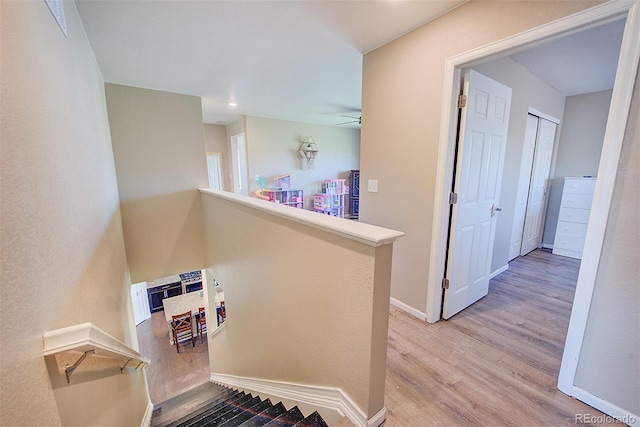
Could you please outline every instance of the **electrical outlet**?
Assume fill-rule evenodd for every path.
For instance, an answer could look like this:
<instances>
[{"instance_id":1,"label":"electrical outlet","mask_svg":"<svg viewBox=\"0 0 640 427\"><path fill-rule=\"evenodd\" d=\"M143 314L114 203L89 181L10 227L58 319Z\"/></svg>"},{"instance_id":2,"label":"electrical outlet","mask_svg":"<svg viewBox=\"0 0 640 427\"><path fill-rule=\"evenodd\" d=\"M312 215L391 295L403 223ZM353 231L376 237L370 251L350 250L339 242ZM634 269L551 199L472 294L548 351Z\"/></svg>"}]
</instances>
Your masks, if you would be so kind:
<instances>
[{"instance_id":1,"label":"electrical outlet","mask_svg":"<svg viewBox=\"0 0 640 427\"><path fill-rule=\"evenodd\" d=\"M368 192L374 193L377 193L378 191L378 180L376 179L369 179L368 182L368 188L367 186Z\"/></svg>"}]
</instances>

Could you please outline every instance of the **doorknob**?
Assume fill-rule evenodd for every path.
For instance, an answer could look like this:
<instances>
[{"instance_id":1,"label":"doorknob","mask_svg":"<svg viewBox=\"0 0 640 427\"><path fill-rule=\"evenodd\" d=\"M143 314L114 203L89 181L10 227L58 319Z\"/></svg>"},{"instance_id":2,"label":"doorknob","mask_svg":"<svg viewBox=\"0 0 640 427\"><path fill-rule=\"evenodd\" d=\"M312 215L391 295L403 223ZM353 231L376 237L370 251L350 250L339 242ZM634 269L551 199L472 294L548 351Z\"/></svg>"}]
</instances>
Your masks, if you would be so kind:
<instances>
[{"instance_id":1,"label":"doorknob","mask_svg":"<svg viewBox=\"0 0 640 427\"><path fill-rule=\"evenodd\" d=\"M502 207L498 207L494 205L496 204L492 204L491 211L491 217L493 217L494 216L496 212L498 212L502 211Z\"/></svg>"}]
</instances>

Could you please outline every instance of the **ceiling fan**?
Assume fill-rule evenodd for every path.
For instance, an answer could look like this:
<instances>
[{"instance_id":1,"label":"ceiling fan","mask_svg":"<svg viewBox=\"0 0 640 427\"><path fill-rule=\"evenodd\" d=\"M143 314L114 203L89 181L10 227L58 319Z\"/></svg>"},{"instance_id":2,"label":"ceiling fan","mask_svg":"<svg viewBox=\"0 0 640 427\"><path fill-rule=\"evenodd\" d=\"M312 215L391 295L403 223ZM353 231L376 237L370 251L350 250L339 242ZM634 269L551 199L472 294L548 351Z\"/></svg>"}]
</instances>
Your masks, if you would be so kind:
<instances>
[{"instance_id":1,"label":"ceiling fan","mask_svg":"<svg viewBox=\"0 0 640 427\"><path fill-rule=\"evenodd\" d=\"M341 123L336 124L338 125L344 125L349 124L356 123L359 125L361 125L361 116L355 116L345 115L341 115L341 117L344 117L354 119L354 120L349 121Z\"/></svg>"}]
</instances>

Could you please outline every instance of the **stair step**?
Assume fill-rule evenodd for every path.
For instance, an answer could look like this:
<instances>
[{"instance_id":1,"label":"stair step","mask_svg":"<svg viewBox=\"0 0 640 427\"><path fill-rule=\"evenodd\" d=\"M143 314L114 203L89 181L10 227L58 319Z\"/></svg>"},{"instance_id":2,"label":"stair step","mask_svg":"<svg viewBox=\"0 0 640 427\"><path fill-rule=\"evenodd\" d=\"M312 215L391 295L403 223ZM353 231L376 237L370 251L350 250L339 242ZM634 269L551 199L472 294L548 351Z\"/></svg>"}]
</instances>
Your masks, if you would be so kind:
<instances>
[{"instance_id":1,"label":"stair step","mask_svg":"<svg viewBox=\"0 0 640 427\"><path fill-rule=\"evenodd\" d=\"M304 416L296 405L290 409L290 410L279 416L265 425L265 427L291 427L300 421L304 419Z\"/></svg>"},{"instance_id":2,"label":"stair step","mask_svg":"<svg viewBox=\"0 0 640 427\"><path fill-rule=\"evenodd\" d=\"M271 406L240 425L239 427L261 427L276 418L287 411L281 401L275 405Z\"/></svg>"},{"instance_id":3,"label":"stair step","mask_svg":"<svg viewBox=\"0 0 640 427\"><path fill-rule=\"evenodd\" d=\"M200 385L182 394L169 399L155 406L152 416L152 427L167 427L179 419L186 417L195 412L209 405L217 399L222 401L234 390L209 382Z\"/></svg>"},{"instance_id":4,"label":"stair step","mask_svg":"<svg viewBox=\"0 0 640 427\"><path fill-rule=\"evenodd\" d=\"M329 427L317 411L305 418L297 406L287 411L282 402L273 405L269 399L261 401L260 396L256 396L211 383L198 386L196 390L190 391L161 403L154 411L152 417L152 427L289 427Z\"/></svg>"},{"instance_id":5,"label":"stair step","mask_svg":"<svg viewBox=\"0 0 640 427\"><path fill-rule=\"evenodd\" d=\"M228 399L232 398L238 392L231 389L225 388L210 399L197 406L194 410L171 422L172 423L153 425L156 427L176 427L187 421L200 415L205 412L209 411L216 406L222 407Z\"/></svg>"},{"instance_id":6,"label":"stair step","mask_svg":"<svg viewBox=\"0 0 640 427\"><path fill-rule=\"evenodd\" d=\"M199 424L199 425L214 426L219 426L227 422L236 416L254 406L260 403L261 399L257 396L240 403L239 405L231 405L225 409L227 410L214 417L207 417L205 424Z\"/></svg>"},{"instance_id":7,"label":"stair step","mask_svg":"<svg viewBox=\"0 0 640 427\"><path fill-rule=\"evenodd\" d=\"M314 410L314 412L302 420L295 424L295 427L329 427L324 420L318 412Z\"/></svg>"},{"instance_id":8,"label":"stair step","mask_svg":"<svg viewBox=\"0 0 640 427\"><path fill-rule=\"evenodd\" d=\"M206 425L207 420L214 419L217 417L226 413L231 405L239 405L252 398L252 395L247 395L243 392L237 392L229 399L218 404L195 417L189 419L184 422L179 424L180 427L198 427Z\"/></svg>"},{"instance_id":9,"label":"stair step","mask_svg":"<svg viewBox=\"0 0 640 427\"><path fill-rule=\"evenodd\" d=\"M248 409L238 414L234 417L225 423L220 425L220 427L236 427L268 408L273 406L269 398L261 402L260 402Z\"/></svg>"}]
</instances>

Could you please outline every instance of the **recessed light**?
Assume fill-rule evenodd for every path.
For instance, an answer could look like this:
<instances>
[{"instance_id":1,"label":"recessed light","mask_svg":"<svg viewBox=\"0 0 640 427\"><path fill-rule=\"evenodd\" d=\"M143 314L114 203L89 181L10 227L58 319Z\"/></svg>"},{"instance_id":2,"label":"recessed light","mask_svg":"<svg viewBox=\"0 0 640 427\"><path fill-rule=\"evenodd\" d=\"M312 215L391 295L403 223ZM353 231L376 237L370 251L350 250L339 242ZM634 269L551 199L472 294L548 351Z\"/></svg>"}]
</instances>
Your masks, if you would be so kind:
<instances>
[{"instance_id":1,"label":"recessed light","mask_svg":"<svg viewBox=\"0 0 640 427\"><path fill-rule=\"evenodd\" d=\"M229 102L228 105L229 106L233 107L237 106L237 103L233 102Z\"/></svg>"}]
</instances>

